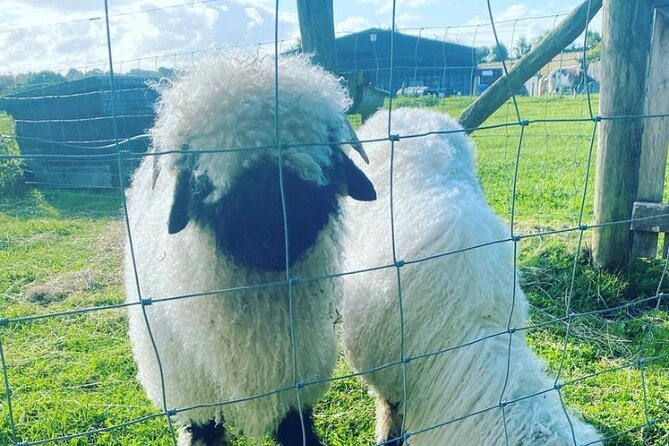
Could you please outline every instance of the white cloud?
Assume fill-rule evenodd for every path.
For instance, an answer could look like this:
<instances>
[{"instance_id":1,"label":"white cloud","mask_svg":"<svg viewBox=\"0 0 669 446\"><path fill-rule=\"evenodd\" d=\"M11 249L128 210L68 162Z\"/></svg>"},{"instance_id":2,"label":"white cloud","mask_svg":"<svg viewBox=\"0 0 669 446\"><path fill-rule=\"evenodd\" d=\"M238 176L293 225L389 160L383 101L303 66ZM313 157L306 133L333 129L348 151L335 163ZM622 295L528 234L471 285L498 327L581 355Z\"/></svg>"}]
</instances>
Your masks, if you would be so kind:
<instances>
[{"instance_id":1,"label":"white cloud","mask_svg":"<svg viewBox=\"0 0 669 446\"><path fill-rule=\"evenodd\" d=\"M358 16L351 16L340 22L335 25L335 33L351 33L356 32L370 28L374 26L372 22L366 18Z\"/></svg>"},{"instance_id":2,"label":"white cloud","mask_svg":"<svg viewBox=\"0 0 669 446\"><path fill-rule=\"evenodd\" d=\"M275 14L275 0L199 0L112 0L110 4L112 45L114 61L124 61L121 70L133 68L152 69L162 65L172 65L198 51L225 45L252 45L267 43L267 51L273 50ZM71 0L47 2L43 0L3 0L0 14L0 73L47 69L64 72L70 68L101 67L107 63L106 39L103 19L89 20L103 17L102 0ZM414 34L422 28L429 28L422 35L438 36L470 45L489 45L494 41L485 9L474 10L463 0L456 2L433 0L397 0L397 28L415 28ZM533 16L569 12L566 6L575 0L514 0L503 2L496 0L493 4L494 12L500 38L508 47L512 47L512 33L515 41L521 34L531 38L554 26L555 17L539 20L514 20ZM390 27L390 0L335 0L336 32L355 32L371 27ZM279 29L280 49L285 49L300 35L294 2L282 1L279 13ZM465 24L480 24L480 26L461 27ZM591 29L602 29L596 23Z\"/></svg>"},{"instance_id":3,"label":"white cloud","mask_svg":"<svg viewBox=\"0 0 669 446\"><path fill-rule=\"evenodd\" d=\"M522 3L517 3L510 6L503 12L500 14L494 14L494 9L493 12L496 21L514 20L536 14L532 14L526 4Z\"/></svg>"},{"instance_id":4,"label":"white cloud","mask_svg":"<svg viewBox=\"0 0 669 446\"><path fill-rule=\"evenodd\" d=\"M438 3L438 0L396 0L395 7L397 18L400 13L408 10L425 9L429 9L429 7ZM387 20L389 23L392 19L391 15L393 7L393 2L388 0L356 0L357 3L365 5L366 4L376 6L375 14L383 16L387 16Z\"/></svg>"},{"instance_id":5,"label":"white cloud","mask_svg":"<svg viewBox=\"0 0 669 446\"><path fill-rule=\"evenodd\" d=\"M251 31L254 27L261 26L264 24L264 20L258 10L252 7L247 7L249 8L245 8L245 12L249 20L247 26L247 31Z\"/></svg>"},{"instance_id":6,"label":"white cloud","mask_svg":"<svg viewBox=\"0 0 669 446\"><path fill-rule=\"evenodd\" d=\"M123 71L133 68L153 69L163 65L172 65L196 52L216 46L254 45L274 40L275 10L272 2L260 0L223 0L205 3L182 0L148 0L144 1L116 0L110 10L110 29L115 69ZM105 21L88 19L103 16L99 0L81 0L77 2L51 2L45 7L43 0L2 0L7 2L7 11L0 18L0 46L4 49L0 54L0 72L18 72L48 70L64 72L71 68L106 68L107 61ZM281 39L296 37L298 24L296 14L283 11L279 12L279 35Z\"/></svg>"},{"instance_id":7,"label":"white cloud","mask_svg":"<svg viewBox=\"0 0 669 446\"><path fill-rule=\"evenodd\" d=\"M424 17L420 14L410 13L406 12L400 14L396 16L396 26L399 28L404 27L408 27L419 26L424 21Z\"/></svg>"}]
</instances>

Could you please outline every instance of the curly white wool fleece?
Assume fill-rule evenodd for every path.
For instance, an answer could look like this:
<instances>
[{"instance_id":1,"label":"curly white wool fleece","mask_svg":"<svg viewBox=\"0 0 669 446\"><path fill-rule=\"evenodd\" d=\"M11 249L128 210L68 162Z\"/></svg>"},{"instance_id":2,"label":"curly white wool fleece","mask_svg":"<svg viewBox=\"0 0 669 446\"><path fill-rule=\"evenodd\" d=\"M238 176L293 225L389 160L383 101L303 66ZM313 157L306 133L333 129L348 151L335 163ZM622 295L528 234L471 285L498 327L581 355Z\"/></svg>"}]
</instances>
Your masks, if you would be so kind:
<instances>
[{"instance_id":1,"label":"curly white wool fleece","mask_svg":"<svg viewBox=\"0 0 669 446\"><path fill-rule=\"evenodd\" d=\"M521 289L514 282L513 246L506 241L404 266L400 269L404 326L404 356L412 357L449 348L445 353L412 360L406 366L407 403L404 409L402 364L364 375L377 399L377 442L399 435L399 423L387 402L406 410L406 432L418 432L493 406L493 409L409 437L412 446L459 445L564 446L573 444L571 429L556 390L509 404L504 408L508 439L506 444L500 399L509 401L554 387L543 371L544 365L530 349L522 332L492 336L506 330L508 320L512 327L521 327L526 319L527 301ZM510 238L510 231L487 205L475 173L473 146L462 132L399 140L394 149L394 223L398 259L411 260ZM361 371L400 360L400 324L396 270L392 268L349 276L345 281L343 314L345 353L355 370ZM377 188L378 198L363 209L354 203L346 204L353 237L346 251L346 271L392 264L390 213L390 142L366 144L371 163L366 172ZM454 120L436 112L406 108L392 112L392 134L408 135L434 131L462 130ZM378 112L357 132L362 140L388 136L388 112ZM569 414L578 445L599 439L597 432L576 415ZM509 345L511 349L508 384L503 395ZM479 340L465 347L454 347Z\"/></svg>"},{"instance_id":2,"label":"curly white wool fleece","mask_svg":"<svg viewBox=\"0 0 669 446\"><path fill-rule=\"evenodd\" d=\"M287 286L276 286L152 303L145 308L163 367L167 408L175 408L251 397L294 385ZM274 145L274 58L229 51L196 64L163 90L152 135L154 152L176 150L188 143L189 151ZM175 187L178 156L160 156L161 173L152 189L153 160L147 157L137 170L127 196L129 222L142 298L163 298L280 281L285 279L285 272L273 273L239 267L217 254L213 234L192 223L176 235L167 235L167 222ZM328 131L336 130L335 139L349 140L343 112L350 102L336 78L311 65L305 57L284 57L279 60L279 114L282 143L328 141ZM342 294L339 280L294 284L292 291L298 381L329 378L336 360L334 309ZM258 437L274 432L278 423L290 409L298 407L295 388L245 402L193 409L175 416L180 423L203 423L211 419L221 420L221 416L249 436ZM340 234L342 230L338 216L333 216L319 235L314 247L291 267L291 276L318 277L340 269ZM130 308L130 336L139 371L138 376L153 403L162 408L163 401L160 372L140 307ZM195 168L207 174L219 196L229 187L230 179L260 154L256 150L221 154L201 154ZM284 163L308 180L323 182L321 167L327 165L332 149L325 144L284 150ZM125 262L127 302L138 302L134 268L128 245ZM300 390L301 405L310 407L326 392L327 384L309 385ZM276 156L268 148L264 156Z\"/></svg>"}]
</instances>

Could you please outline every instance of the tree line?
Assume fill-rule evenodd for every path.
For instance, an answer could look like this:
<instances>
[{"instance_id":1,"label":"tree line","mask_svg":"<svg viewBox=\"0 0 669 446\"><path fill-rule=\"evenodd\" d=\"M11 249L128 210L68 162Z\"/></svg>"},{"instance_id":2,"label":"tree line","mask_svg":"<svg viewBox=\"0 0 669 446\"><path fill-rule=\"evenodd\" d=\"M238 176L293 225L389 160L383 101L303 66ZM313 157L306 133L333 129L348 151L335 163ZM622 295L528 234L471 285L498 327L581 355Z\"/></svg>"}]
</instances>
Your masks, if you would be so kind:
<instances>
[{"instance_id":1,"label":"tree line","mask_svg":"<svg viewBox=\"0 0 669 446\"><path fill-rule=\"evenodd\" d=\"M525 36L520 36L515 42L511 53L503 43L490 46L480 46L476 48L477 63L494 62L498 62L512 58L519 59L529 52L544 39L548 32L548 30L531 41ZM587 31L585 43L588 62L599 60L601 53L601 35L595 31ZM583 51L583 39L578 39L564 49L567 52L572 52Z\"/></svg>"},{"instance_id":2,"label":"tree line","mask_svg":"<svg viewBox=\"0 0 669 446\"><path fill-rule=\"evenodd\" d=\"M109 75L109 72L98 68L82 71L75 68L71 68L64 74L48 70L44 70L37 72L30 72L15 74L0 74L0 96L35 87L40 87L46 85L50 85L68 81L73 81L92 76ZM132 69L125 73L114 73L121 76L166 77L171 77L173 73L173 69L165 67L160 67L156 70Z\"/></svg>"}]
</instances>

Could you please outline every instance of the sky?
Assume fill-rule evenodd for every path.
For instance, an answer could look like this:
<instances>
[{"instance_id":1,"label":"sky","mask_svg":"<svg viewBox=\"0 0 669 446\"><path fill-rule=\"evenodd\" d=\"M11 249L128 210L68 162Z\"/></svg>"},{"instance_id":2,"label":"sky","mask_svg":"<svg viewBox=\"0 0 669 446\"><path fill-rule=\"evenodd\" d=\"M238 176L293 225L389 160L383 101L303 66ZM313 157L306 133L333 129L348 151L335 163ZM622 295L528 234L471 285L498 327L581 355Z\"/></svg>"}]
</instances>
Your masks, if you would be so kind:
<instances>
[{"instance_id":1,"label":"sky","mask_svg":"<svg viewBox=\"0 0 669 446\"><path fill-rule=\"evenodd\" d=\"M125 72L133 68L155 69L161 66L174 66L188 61L207 49L229 46L258 45L258 51L272 51L275 32L276 2L271 0L108 0L112 55L115 70ZM85 71L94 68L107 69L108 55L105 22L104 0L1 0L0 18L0 74L47 70L65 73L70 67ZM442 39L473 46L490 45L494 40L490 25L486 0L396 0L395 26L398 30L431 38ZM490 0L500 40L511 49L521 35L531 39L559 23L582 0ZM373 27L391 28L393 3L389 0L334 0L335 31L340 35ZM299 32L295 0L278 0L278 33L281 50L295 45ZM599 30L601 26L597 16L592 23L592 29Z\"/></svg>"}]
</instances>

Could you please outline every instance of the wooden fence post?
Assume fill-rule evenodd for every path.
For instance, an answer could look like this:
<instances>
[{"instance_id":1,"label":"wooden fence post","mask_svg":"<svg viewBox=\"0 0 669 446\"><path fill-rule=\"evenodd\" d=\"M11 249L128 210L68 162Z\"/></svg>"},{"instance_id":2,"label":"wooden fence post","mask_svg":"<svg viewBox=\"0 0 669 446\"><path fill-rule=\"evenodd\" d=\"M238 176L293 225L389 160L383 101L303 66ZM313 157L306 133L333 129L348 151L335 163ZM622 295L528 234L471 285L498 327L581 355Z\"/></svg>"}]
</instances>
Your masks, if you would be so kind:
<instances>
[{"instance_id":1,"label":"wooden fence post","mask_svg":"<svg viewBox=\"0 0 669 446\"><path fill-rule=\"evenodd\" d=\"M648 118L645 123L642 143L637 195L636 200L639 202L662 203L669 141L669 117ZM656 10L653 33L648 78L645 111L647 115L660 114L665 114L669 112L669 72L666 67L669 57L669 5ZM633 232L632 256L656 258L657 252L658 232ZM667 242L665 238L665 247Z\"/></svg>"},{"instance_id":2,"label":"wooden fence post","mask_svg":"<svg viewBox=\"0 0 669 446\"><path fill-rule=\"evenodd\" d=\"M629 223L607 224L631 219L633 204L636 198L640 158L640 151L644 119L627 117L619 119L603 119L600 128L595 187L595 224L600 226L595 227L593 235L593 260L597 266L614 270L626 265L630 261L632 239ZM645 112L645 99L654 2L650 0L605 0L603 5L600 104L600 115L604 117L639 116Z\"/></svg>"},{"instance_id":3,"label":"wooden fence post","mask_svg":"<svg viewBox=\"0 0 669 446\"><path fill-rule=\"evenodd\" d=\"M302 48L304 52L313 53L312 61L321 66L332 73L336 73L336 55L334 25L333 10L333 0L297 0L297 5Z\"/></svg>"}]
</instances>

